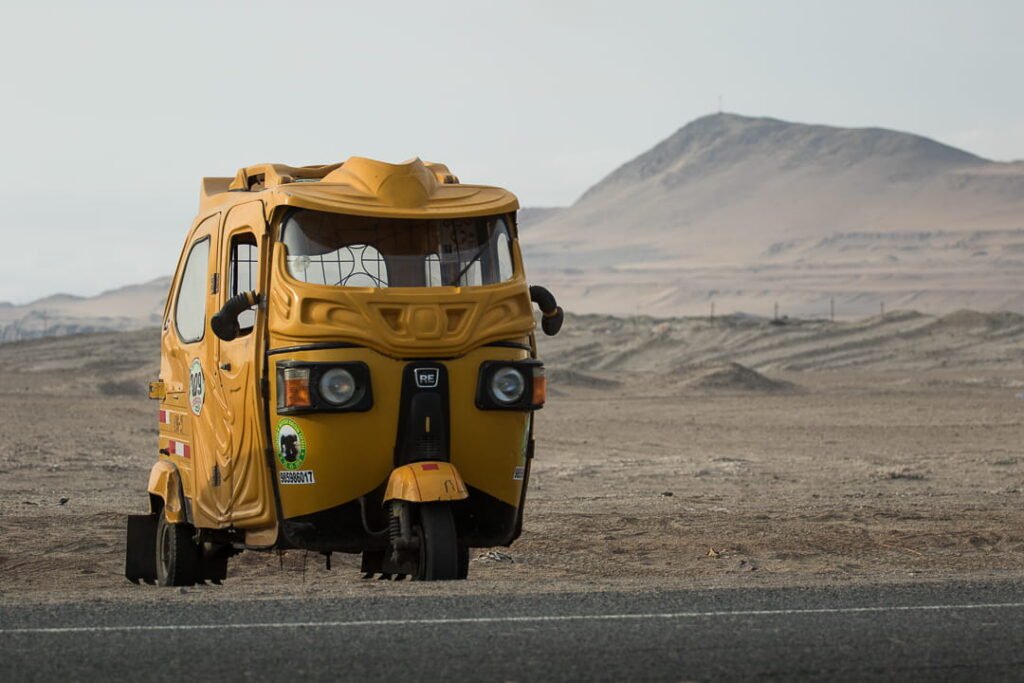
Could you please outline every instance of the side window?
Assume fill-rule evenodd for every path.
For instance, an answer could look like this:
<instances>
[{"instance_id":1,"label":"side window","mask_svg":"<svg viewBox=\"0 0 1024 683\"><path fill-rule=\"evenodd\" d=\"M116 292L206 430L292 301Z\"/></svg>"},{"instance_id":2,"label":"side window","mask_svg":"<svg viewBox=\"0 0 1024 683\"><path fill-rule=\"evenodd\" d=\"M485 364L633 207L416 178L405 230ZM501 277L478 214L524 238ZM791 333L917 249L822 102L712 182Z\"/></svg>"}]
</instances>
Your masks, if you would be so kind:
<instances>
[{"instance_id":1,"label":"side window","mask_svg":"<svg viewBox=\"0 0 1024 683\"><path fill-rule=\"evenodd\" d=\"M189 343L203 339L206 323L206 314L205 310L207 273L209 269L210 238L204 238L192 246L186 262L178 292L175 308L175 325L179 335L184 342Z\"/></svg>"},{"instance_id":2,"label":"side window","mask_svg":"<svg viewBox=\"0 0 1024 683\"><path fill-rule=\"evenodd\" d=\"M513 276L514 272L510 241L503 225L497 234L496 243L498 271L498 281L502 282L510 280Z\"/></svg>"},{"instance_id":3,"label":"side window","mask_svg":"<svg viewBox=\"0 0 1024 683\"><path fill-rule=\"evenodd\" d=\"M424 263L424 284L428 287L433 287L442 286L440 255L434 253L426 255Z\"/></svg>"},{"instance_id":4,"label":"side window","mask_svg":"<svg viewBox=\"0 0 1024 683\"><path fill-rule=\"evenodd\" d=\"M254 235L250 233L244 233L233 237L231 241L229 272L229 286L227 294L229 298L243 292L257 290L258 268L258 246ZM238 319L241 336L251 332L255 323L256 309L252 307L239 315Z\"/></svg>"}]
</instances>

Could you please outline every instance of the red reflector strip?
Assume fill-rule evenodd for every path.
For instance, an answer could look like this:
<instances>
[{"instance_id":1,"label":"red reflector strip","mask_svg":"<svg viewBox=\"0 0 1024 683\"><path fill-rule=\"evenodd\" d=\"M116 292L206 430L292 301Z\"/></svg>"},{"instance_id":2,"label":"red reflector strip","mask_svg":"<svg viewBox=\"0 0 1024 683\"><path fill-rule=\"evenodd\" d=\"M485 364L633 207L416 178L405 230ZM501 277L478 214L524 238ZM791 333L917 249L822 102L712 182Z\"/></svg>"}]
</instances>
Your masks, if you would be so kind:
<instances>
[{"instance_id":1,"label":"red reflector strip","mask_svg":"<svg viewBox=\"0 0 1024 683\"><path fill-rule=\"evenodd\" d=\"M435 463L427 463L421 465L421 469L425 471L432 470L439 470L439 465Z\"/></svg>"},{"instance_id":2,"label":"red reflector strip","mask_svg":"<svg viewBox=\"0 0 1024 683\"><path fill-rule=\"evenodd\" d=\"M170 454L180 456L186 458L191 458L191 450L189 445L179 441L169 440L168 445L168 450Z\"/></svg>"},{"instance_id":3,"label":"red reflector strip","mask_svg":"<svg viewBox=\"0 0 1024 683\"><path fill-rule=\"evenodd\" d=\"M170 424L170 412L165 410L159 410L159 422L162 424Z\"/></svg>"}]
</instances>

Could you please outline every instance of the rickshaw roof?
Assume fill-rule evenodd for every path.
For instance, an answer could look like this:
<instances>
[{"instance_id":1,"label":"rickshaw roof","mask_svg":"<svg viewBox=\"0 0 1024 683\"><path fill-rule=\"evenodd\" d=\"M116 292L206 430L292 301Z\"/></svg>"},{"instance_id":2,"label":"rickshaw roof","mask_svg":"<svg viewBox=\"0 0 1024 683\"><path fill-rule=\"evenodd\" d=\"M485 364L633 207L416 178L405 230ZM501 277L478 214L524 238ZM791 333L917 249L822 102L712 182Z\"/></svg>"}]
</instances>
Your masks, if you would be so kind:
<instances>
[{"instance_id":1,"label":"rickshaw roof","mask_svg":"<svg viewBox=\"0 0 1024 683\"><path fill-rule=\"evenodd\" d=\"M447 218L492 215L515 211L520 207L516 196L507 190L489 186L461 184L445 165L421 161L418 157L397 165L361 157L353 157L344 162L330 165L295 167L279 164L260 164L239 169L234 178L203 178L199 212L205 216L217 210L257 199L263 200L268 216L277 206L289 206L354 215L407 218Z\"/></svg>"}]
</instances>

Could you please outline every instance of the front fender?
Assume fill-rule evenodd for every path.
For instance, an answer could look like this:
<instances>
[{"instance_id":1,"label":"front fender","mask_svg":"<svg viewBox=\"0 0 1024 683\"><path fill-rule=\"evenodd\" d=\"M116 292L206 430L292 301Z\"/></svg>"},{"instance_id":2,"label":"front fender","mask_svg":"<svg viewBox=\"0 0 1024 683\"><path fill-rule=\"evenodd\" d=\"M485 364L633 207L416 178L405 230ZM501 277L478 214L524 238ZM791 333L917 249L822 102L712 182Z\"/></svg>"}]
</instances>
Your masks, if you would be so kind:
<instances>
[{"instance_id":1,"label":"front fender","mask_svg":"<svg viewBox=\"0 0 1024 683\"><path fill-rule=\"evenodd\" d=\"M163 501L163 509L169 523L182 523L186 521L180 476L176 466L167 460L160 460L153 465L150 474L147 489L150 494L160 497ZM151 512L158 512L151 509Z\"/></svg>"},{"instance_id":2,"label":"front fender","mask_svg":"<svg viewBox=\"0 0 1024 683\"><path fill-rule=\"evenodd\" d=\"M401 500L417 503L460 500L469 497L464 483L456 468L451 463L438 461L415 462L396 468L390 475L384 497L384 501Z\"/></svg>"}]
</instances>

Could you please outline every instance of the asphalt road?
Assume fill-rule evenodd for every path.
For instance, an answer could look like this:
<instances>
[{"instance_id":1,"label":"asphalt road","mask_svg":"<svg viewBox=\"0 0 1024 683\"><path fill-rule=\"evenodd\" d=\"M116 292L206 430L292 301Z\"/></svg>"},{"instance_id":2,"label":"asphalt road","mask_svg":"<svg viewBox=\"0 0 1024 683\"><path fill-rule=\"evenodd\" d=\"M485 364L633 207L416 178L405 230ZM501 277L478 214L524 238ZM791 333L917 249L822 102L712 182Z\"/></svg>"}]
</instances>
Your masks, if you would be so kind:
<instances>
[{"instance_id":1,"label":"asphalt road","mask_svg":"<svg viewBox=\"0 0 1024 683\"><path fill-rule=\"evenodd\" d=\"M494 596L408 597L304 601L226 602L210 605L89 603L55 606L0 607L0 680L153 680L182 681L254 679L307 681L368 680L724 680L766 677L779 679L1024 680L1024 584L1001 582L818 589L774 589Z\"/></svg>"}]
</instances>

